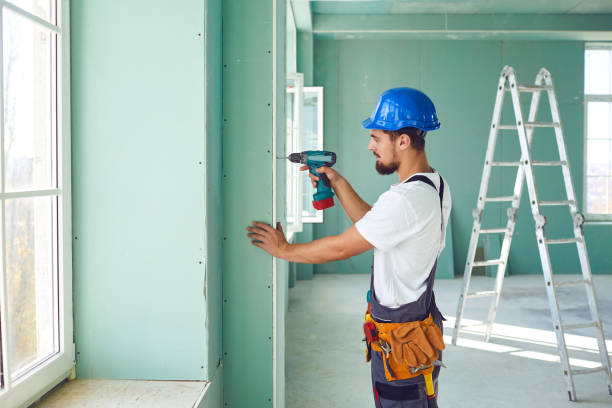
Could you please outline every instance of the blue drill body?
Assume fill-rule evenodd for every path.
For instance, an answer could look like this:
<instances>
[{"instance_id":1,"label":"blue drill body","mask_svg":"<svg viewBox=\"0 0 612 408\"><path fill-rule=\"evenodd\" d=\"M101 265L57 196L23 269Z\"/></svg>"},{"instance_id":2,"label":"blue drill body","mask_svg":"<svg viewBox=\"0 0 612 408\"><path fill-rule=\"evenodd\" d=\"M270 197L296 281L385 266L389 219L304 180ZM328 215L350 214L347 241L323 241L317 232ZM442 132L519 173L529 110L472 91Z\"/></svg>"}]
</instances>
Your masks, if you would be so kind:
<instances>
[{"instance_id":1,"label":"blue drill body","mask_svg":"<svg viewBox=\"0 0 612 408\"><path fill-rule=\"evenodd\" d=\"M288 158L291 162L304 164L308 166L310 172L320 178L317 182L316 192L313 196L313 205L315 209L320 210L334 206L333 194L330 181L325 174L319 174L316 170L322 166L332 167L336 161L336 155L334 152L326 151L305 151L300 153L291 153Z\"/></svg>"}]
</instances>

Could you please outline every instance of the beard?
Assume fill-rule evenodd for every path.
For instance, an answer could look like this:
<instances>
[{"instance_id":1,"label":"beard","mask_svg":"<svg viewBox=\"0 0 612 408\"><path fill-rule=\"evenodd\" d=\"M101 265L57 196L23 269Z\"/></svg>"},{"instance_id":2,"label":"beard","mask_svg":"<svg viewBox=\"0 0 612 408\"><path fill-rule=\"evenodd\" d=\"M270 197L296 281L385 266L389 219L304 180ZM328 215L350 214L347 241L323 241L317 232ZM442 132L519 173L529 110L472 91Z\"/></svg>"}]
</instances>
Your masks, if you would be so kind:
<instances>
[{"instance_id":1,"label":"beard","mask_svg":"<svg viewBox=\"0 0 612 408\"><path fill-rule=\"evenodd\" d=\"M388 175L393 173L396 172L399 166L399 162L394 155L393 161L389 165L385 165L379 160L376 161L376 163L375 167L377 172L382 175Z\"/></svg>"}]
</instances>

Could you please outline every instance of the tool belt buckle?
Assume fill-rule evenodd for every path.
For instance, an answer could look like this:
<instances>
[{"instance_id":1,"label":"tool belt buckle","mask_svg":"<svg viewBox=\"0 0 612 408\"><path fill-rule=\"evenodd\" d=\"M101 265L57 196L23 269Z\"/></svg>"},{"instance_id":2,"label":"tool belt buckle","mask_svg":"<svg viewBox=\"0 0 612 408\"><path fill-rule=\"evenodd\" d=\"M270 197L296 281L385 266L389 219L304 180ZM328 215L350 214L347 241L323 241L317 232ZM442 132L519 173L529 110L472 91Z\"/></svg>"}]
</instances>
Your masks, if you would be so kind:
<instances>
[{"instance_id":1,"label":"tool belt buckle","mask_svg":"<svg viewBox=\"0 0 612 408\"><path fill-rule=\"evenodd\" d=\"M446 366L441 361L437 360L428 365L426 365L426 366L422 364L418 367L410 367L409 369L411 373L411 374L415 374L420 371L423 370L433 367L437 366L446 368Z\"/></svg>"},{"instance_id":2,"label":"tool belt buckle","mask_svg":"<svg viewBox=\"0 0 612 408\"><path fill-rule=\"evenodd\" d=\"M391 350L391 346L385 341L379 338L377 341L378 346L381 348L387 358L389 358L389 355Z\"/></svg>"}]
</instances>

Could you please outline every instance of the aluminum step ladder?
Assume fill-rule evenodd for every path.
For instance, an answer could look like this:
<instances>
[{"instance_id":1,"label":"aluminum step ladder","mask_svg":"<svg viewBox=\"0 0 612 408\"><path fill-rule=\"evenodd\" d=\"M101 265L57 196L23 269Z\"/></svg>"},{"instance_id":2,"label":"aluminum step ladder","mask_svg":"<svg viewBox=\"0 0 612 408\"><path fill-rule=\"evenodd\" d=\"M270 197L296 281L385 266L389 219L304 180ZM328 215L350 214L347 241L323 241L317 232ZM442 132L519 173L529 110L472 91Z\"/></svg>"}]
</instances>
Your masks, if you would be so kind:
<instances>
[{"instance_id":1,"label":"aluminum step ladder","mask_svg":"<svg viewBox=\"0 0 612 408\"><path fill-rule=\"evenodd\" d=\"M463 289L459 299L452 344L456 345L460 330L475 325L461 325L466 299L482 297L492 297L487 321L479 325L485 327L485 341L489 341L499 303L506 267L525 178L527 183L532 213L535 220L538 246L559 354L570 401L576 401L573 375L604 372L610 394L612 394L612 375L607 351L582 228L584 219L577 206L562 129L551 73L543 67L539 72L534 85L523 86L518 84L514 68L505 65L500 75L477 206L473 212L474 222L465 267ZM565 337L566 330L588 328L595 328L601 363L599 367L587 369L577 369L570 366ZM591 319L585 323L567 324L562 319L556 289L568 285L585 287ZM576 244L582 272L582 280L554 282L548 245ZM533 171L533 166L559 166L562 170L567 198L559 201L539 201ZM573 237L564 239L547 239L545 232L546 218L540 212L541 206L568 206L573 220ZM542 127L554 128L560 161L536 161L531 159L530 150L534 129ZM512 196L488 197L487 193L491 171L494 166L513 166L518 168ZM521 151L520 162L494 162L494 155L498 132L504 129L517 130ZM474 262L475 254L480 234L503 234L504 238L499 259ZM507 211L508 220L505 228L481 229L483 211L487 202L507 202L511 204ZM497 270L494 290L469 293L469 287L473 267L495 266ZM542 92L547 92L551 111L552 123L543 123L535 121ZM515 117L515 124L499 124L505 93L510 91ZM524 122L519 93L528 93L532 95L528 118Z\"/></svg>"}]
</instances>

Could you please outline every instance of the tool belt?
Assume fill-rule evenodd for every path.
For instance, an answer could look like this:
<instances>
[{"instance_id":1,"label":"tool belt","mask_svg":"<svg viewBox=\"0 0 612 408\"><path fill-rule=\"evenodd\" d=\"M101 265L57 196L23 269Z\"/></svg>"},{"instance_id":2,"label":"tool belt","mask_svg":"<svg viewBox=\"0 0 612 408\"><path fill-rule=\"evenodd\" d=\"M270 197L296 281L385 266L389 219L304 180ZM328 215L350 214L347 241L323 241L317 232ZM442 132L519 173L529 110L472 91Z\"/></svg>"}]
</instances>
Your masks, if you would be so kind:
<instances>
[{"instance_id":1,"label":"tool belt","mask_svg":"<svg viewBox=\"0 0 612 408\"><path fill-rule=\"evenodd\" d=\"M371 360L371 350L381 352L387 381L401 380L423 375L430 378L435 366L442 363L438 361L439 355L438 350L443 350L445 347L441 331L434 321L431 314L424 320L402 323L383 323L377 322L372 318L369 308L365 315L364 331L367 345L366 352L366 363Z\"/></svg>"}]
</instances>

